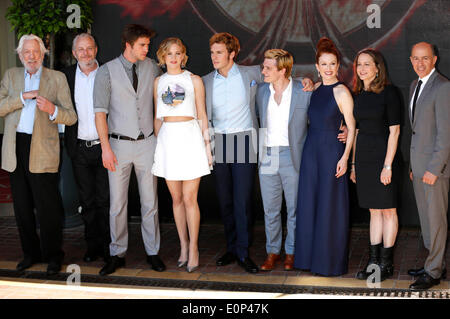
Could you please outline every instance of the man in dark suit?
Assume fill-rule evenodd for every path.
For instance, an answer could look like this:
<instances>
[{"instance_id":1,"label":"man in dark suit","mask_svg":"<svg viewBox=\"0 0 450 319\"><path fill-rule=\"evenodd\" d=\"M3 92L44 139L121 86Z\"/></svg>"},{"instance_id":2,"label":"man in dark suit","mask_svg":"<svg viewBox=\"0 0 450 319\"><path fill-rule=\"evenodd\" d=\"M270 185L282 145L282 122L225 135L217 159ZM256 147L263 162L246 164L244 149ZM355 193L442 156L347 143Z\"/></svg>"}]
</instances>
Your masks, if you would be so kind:
<instances>
[{"instance_id":1,"label":"man in dark suit","mask_svg":"<svg viewBox=\"0 0 450 319\"><path fill-rule=\"evenodd\" d=\"M93 103L93 90L95 77L99 66L96 60L97 46L94 39L90 34L83 33L76 36L73 41L72 52L78 63L63 70L67 78L73 103L78 116L78 123L65 127L65 143L67 151L71 159L82 211L81 212L85 227L85 236L87 247L83 260L89 262L96 260L99 255L107 260L109 253L110 234L109 229L109 186L107 169L103 167L100 141L96 130Z\"/></svg>"},{"instance_id":2,"label":"man in dark suit","mask_svg":"<svg viewBox=\"0 0 450 319\"><path fill-rule=\"evenodd\" d=\"M447 236L447 217L450 167L450 82L435 70L437 58L432 45L424 41L413 46L410 59L415 72L419 78L413 82L410 88L410 97L409 112L412 129L412 135L410 155L411 175L419 214L424 245L429 252L423 268L419 269L412 269L407 272L411 275L420 277L409 288L419 290L428 289L440 283L440 279L446 277L445 260L445 252Z\"/></svg>"}]
</instances>

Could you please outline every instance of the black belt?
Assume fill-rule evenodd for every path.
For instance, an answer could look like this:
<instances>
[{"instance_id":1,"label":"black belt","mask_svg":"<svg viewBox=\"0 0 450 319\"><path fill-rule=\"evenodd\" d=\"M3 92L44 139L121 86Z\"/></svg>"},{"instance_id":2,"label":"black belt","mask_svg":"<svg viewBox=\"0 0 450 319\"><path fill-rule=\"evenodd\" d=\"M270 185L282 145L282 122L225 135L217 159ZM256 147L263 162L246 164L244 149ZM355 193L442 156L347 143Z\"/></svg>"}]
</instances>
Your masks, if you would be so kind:
<instances>
[{"instance_id":1,"label":"black belt","mask_svg":"<svg viewBox=\"0 0 450 319\"><path fill-rule=\"evenodd\" d=\"M112 138L120 140L124 140L133 141L141 140L147 138L142 134L140 134L136 139L126 136L114 134L112 134L108 135ZM148 136L149 137L153 135L153 132Z\"/></svg>"},{"instance_id":2,"label":"black belt","mask_svg":"<svg viewBox=\"0 0 450 319\"><path fill-rule=\"evenodd\" d=\"M101 143L99 139L93 140L86 140L78 139L78 143L81 145L83 145L87 147L88 148L93 147L91 146L97 145Z\"/></svg>"}]
</instances>

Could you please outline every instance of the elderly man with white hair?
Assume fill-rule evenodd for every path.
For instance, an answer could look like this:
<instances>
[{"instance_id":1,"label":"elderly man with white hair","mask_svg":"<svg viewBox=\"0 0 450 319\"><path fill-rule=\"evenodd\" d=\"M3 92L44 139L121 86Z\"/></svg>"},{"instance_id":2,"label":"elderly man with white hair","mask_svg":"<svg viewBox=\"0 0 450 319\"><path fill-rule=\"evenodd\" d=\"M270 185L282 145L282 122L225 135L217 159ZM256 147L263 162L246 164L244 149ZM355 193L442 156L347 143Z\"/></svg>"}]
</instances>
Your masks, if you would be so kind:
<instances>
[{"instance_id":1,"label":"elderly man with white hair","mask_svg":"<svg viewBox=\"0 0 450 319\"><path fill-rule=\"evenodd\" d=\"M47 275L53 275L60 271L64 254L62 248L63 208L61 196L58 189L58 170L60 158L60 146L58 124L72 125L78 120L74 111L67 82L63 73L48 69L42 66L46 50L41 38L31 34L22 36L16 51L24 67L12 68L6 71L0 85L0 116L5 117L5 125L2 148L2 168L10 173L11 188L15 215L20 237L24 258L17 266L17 270L22 271L41 261L48 262ZM37 235L34 208L40 227L40 236Z\"/></svg>"}]
</instances>

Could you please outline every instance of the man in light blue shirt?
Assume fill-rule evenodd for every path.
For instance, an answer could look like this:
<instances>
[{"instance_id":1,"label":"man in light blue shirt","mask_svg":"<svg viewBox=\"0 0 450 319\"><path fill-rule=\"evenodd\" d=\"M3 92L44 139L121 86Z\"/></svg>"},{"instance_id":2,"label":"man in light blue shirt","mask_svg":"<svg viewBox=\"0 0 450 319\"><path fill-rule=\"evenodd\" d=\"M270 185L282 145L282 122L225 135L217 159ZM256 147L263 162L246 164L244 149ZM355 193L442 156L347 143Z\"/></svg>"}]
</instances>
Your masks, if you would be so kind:
<instances>
[{"instance_id":1,"label":"man in light blue shirt","mask_svg":"<svg viewBox=\"0 0 450 319\"><path fill-rule=\"evenodd\" d=\"M22 271L43 260L48 262L47 274L52 275L60 271L64 254L62 250L63 205L58 186L58 173L60 154L58 124L72 125L77 119L71 102L69 89L64 75L60 72L44 68L42 64L46 49L41 39L34 35L23 35L20 40L17 51L24 68L14 68L7 70L0 86L0 116L5 117L5 128L2 147L2 168L10 173L11 188L14 207L24 258L17 266L17 270ZM40 227L40 237L36 232L36 216ZM37 213L35 218L34 207Z\"/></svg>"},{"instance_id":2,"label":"man in light blue shirt","mask_svg":"<svg viewBox=\"0 0 450 319\"><path fill-rule=\"evenodd\" d=\"M33 130L34 119L36 106L36 99L31 99L23 100L23 91L20 97L23 103L23 107L19 123L17 128L17 132L32 134ZM39 84L42 71L42 67L34 74L29 74L25 68L24 73L25 83L24 92L35 91L39 90Z\"/></svg>"},{"instance_id":3,"label":"man in light blue shirt","mask_svg":"<svg viewBox=\"0 0 450 319\"><path fill-rule=\"evenodd\" d=\"M212 121L214 125L214 129L215 133L226 134L230 134L242 131L249 131L253 128L249 103L246 98L245 85L238 67L234 62L226 77L220 74L219 70L215 70L213 86Z\"/></svg>"},{"instance_id":4,"label":"man in light blue shirt","mask_svg":"<svg viewBox=\"0 0 450 319\"><path fill-rule=\"evenodd\" d=\"M224 230L227 244L226 253L215 262L219 266L224 266L236 261L246 271L250 273L256 273L260 270L249 257L250 227L252 216L251 210L253 199L253 188L257 166L257 136L258 124L255 106L255 99L257 84L263 81L259 66L244 66L236 64L234 60L240 49L240 44L236 37L228 33L219 33L212 36L209 41L211 53L211 59L215 70L203 77L206 96L206 104L209 126L214 130L215 158L214 170L216 191L224 226ZM313 87L309 80L309 88Z\"/></svg>"},{"instance_id":5,"label":"man in light blue shirt","mask_svg":"<svg viewBox=\"0 0 450 319\"><path fill-rule=\"evenodd\" d=\"M20 93L20 98L23 104L23 107L17 129L17 132L29 134L33 133L34 120L37 103L38 99L41 103L42 106L45 102L48 106L49 101L43 97L35 96L30 96L38 93L39 87L42 71L42 64L35 73L31 73L24 67L24 76L25 80L24 87L24 91ZM52 122L57 118L58 109L56 105L54 105L54 109L49 106L51 108L48 110L54 110L53 112L49 111L49 118Z\"/></svg>"},{"instance_id":6,"label":"man in light blue shirt","mask_svg":"<svg viewBox=\"0 0 450 319\"><path fill-rule=\"evenodd\" d=\"M210 39L211 59L215 70L203 77L205 88L207 113L210 128L214 129L215 155L215 161L214 170L216 191L224 225L224 229L227 245L225 254L217 260L216 265L224 266L236 261L245 271L256 274L259 270L255 263L249 258L249 252L250 232L252 197L257 161L257 144L256 131L258 127L255 111L255 102L256 84L262 80L259 66L242 66L234 63L234 58L238 54L240 47L238 39L229 33L220 33L215 35Z\"/></svg>"}]
</instances>

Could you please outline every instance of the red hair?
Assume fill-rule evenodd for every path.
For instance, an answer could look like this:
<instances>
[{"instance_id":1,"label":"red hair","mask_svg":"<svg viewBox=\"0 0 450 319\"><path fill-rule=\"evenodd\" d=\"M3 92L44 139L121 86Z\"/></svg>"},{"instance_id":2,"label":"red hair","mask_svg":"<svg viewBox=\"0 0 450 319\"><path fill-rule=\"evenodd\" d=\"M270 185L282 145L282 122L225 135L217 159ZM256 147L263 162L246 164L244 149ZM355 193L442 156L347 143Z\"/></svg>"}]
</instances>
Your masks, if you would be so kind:
<instances>
[{"instance_id":1,"label":"red hair","mask_svg":"<svg viewBox=\"0 0 450 319\"><path fill-rule=\"evenodd\" d=\"M339 52L334 44L330 39L326 37L322 37L319 41L317 45L316 56L316 62L318 65L320 56L325 53L329 53L335 55L337 59L337 62L340 63L340 59L341 57Z\"/></svg>"}]
</instances>

